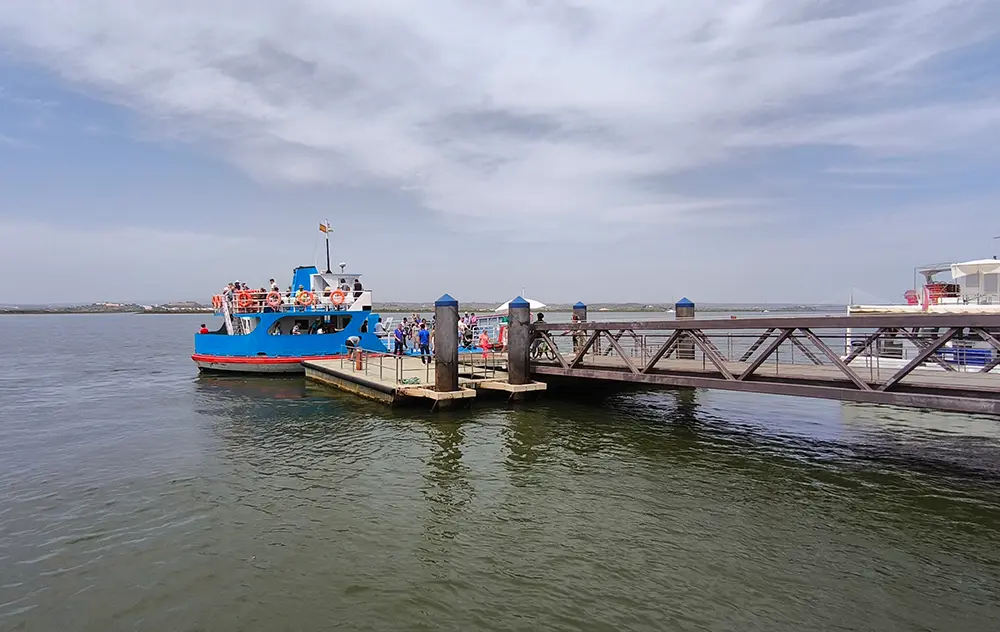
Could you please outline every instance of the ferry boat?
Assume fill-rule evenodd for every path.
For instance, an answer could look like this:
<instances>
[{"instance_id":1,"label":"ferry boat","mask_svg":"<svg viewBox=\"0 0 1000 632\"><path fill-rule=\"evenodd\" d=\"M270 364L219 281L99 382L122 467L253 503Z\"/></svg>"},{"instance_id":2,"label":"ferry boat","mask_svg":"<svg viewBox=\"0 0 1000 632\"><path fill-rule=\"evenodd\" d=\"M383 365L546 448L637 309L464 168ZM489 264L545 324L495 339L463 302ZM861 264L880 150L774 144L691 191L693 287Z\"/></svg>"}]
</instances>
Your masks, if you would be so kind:
<instances>
[{"instance_id":1,"label":"ferry boat","mask_svg":"<svg viewBox=\"0 0 1000 632\"><path fill-rule=\"evenodd\" d=\"M917 267L914 276L920 279L919 287L903 292L901 303L882 305L848 305L848 315L899 314L1000 314L1000 261L996 257L955 263L943 263ZM939 328L921 327L912 331L884 337L864 353L857 354L850 366L877 367L891 369L904 367L919 351L919 341L937 337ZM936 356L940 361L930 359L922 368L946 370L942 363L956 370L977 372L989 367L990 371L997 370L993 363L1000 358L992 346L973 333L964 332L944 345ZM845 354L849 354L863 343L870 331L854 331L847 329ZM951 278L940 278L948 272Z\"/></svg>"},{"instance_id":2,"label":"ferry boat","mask_svg":"<svg viewBox=\"0 0 1000 632\"><path fill-rule=\"evenodd\" d=\"M372 294L370 290L346 290L363 276L344 272L345 264L341 264L341 273L321 272L313 265L294 269L290 292L249 290L217 295L212 298L215 313L223 319L217 330L195 334L193 360L201 371L256 373L304 373L301 361L344 357L354 348L385 353L389 350L378 334L380 315L372 311Z\"/></svg>"}]
</instances>

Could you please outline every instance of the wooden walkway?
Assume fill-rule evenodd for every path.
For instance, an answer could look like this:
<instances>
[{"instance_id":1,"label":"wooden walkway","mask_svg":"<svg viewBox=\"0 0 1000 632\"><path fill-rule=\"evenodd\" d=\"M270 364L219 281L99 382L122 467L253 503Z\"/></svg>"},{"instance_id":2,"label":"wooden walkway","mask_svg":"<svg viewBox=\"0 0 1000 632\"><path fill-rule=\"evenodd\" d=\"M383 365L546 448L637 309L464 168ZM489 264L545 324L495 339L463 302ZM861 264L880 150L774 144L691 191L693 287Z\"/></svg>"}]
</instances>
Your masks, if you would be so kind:
<instances>
[{"instance_id":1,"label":"wooden walkway","mask_svg":"<svg viewBox=\"0 0 1000 632\"><path fill-rule=\"evenodd\" d=\"M481 356L460 356L459 391L439 392L434 388L435 372L433 362L425 364L416 356L394 356L382 354L366 354L359 369L349 360L324 360L303 362L307 378L320 383L370 399L392 405L424 401L432 403L435 408L455 405L477 397L477 392L486 391L510 397L545 390L546 384L538 382L522 385L509 385L507 372L501 369L505 364L492 357L484 363Z\"/></svg>"}]
</instances>

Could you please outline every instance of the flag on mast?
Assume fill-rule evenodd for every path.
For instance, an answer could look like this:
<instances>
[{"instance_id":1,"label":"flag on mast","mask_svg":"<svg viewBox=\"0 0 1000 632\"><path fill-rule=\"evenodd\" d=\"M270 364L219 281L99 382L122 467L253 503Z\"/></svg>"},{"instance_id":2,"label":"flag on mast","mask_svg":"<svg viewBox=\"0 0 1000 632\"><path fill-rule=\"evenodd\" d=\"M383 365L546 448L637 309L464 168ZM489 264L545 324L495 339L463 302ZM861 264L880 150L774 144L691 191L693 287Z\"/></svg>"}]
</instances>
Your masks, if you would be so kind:
<instances>
[{"instance_id":1,"label":"flag on mast","mask_svg":"<svg viewBox=\"0 0 1000 632\"><path fill-rule=\"evenodd\" d=\"M329 224L330 223L321 223L319 228L321 232L326 233L328 233L330 229Z\"/></svg>"}]
</instances>

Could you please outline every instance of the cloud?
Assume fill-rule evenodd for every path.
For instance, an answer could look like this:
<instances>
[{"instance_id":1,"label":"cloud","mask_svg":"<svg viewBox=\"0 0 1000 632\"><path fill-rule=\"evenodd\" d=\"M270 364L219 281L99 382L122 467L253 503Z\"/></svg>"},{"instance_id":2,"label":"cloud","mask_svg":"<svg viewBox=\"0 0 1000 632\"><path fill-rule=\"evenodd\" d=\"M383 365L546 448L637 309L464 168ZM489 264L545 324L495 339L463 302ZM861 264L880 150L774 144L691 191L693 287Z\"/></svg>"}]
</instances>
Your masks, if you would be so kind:
<instances>
[{"instance_id":1,"label":"cloud","mask_svg":"<svg viewBox=\"0 0 1000 632\"><path fill-rule=\"evenodd\" d=\"M2 134L0 134L0 145L4 145L10 147L25 147L30 146L23 141L13 137Z\"/></svg>"},{"instance_id":2,"label":"cloud","mask_svg":"<svg viewBox=\"0 0 1000 632\"><path fill-rule=\"evenodd\" d=\"M941 151L967 151L1000 127L1000 108L990 94L943 94L936 88L948 81L948 59L992 39L1000 27L998 4L987 0L898 0L794 3L763 0L576 2L550 0L473 3L457 0L337 3L314 0L201 2L178 0L68 2L38 0L0 4L0 35L17 58L46 67L96 97L140 112L157 135L203 143L254 177L266 181L387 187L412 194L425 208L470 223L503 216L513 228L573 220L586 227L629 220L671 221L717 207L753 215L755 206L718 191L689 198L636 185L636 180L723 168L735 159L818 145L842 147L877 157L918 156Z\"/></svg>"},{"instance_id":3,"label":"cloud","mask_svg":"<svg viewBox=\"0 0 1000 632\"><path fill-rule=\"evenodd\" d=\"M42 285L22 284L5 297L2 302L59 303L84 303L97 300L126 301L206 300L223 283L197 273L206 270L226 270L232 275L244 271L246 280L265 278L267 273L284 269L282 258L288 250L258 240L190 231L180 232L125 227L109 230L61 230L40 222L28 220L12 221L0 220L0 235L18 235L17 240L4 240L4 247L0 251L0 267L9 271L27 274L29 279L46 279Z\"/></svg>"}]
</instances>

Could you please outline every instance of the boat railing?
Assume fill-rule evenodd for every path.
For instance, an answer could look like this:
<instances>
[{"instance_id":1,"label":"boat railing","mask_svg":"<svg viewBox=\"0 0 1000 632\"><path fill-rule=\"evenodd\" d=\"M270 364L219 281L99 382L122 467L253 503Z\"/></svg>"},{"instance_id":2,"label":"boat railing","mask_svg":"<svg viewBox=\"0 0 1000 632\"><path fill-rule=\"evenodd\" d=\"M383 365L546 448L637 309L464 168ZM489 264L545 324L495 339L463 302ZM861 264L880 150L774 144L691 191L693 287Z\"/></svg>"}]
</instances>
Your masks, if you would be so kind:
<instances>
[{"instance_id":1,"label":"boat railing","mask_svg":"<svg viewBox=\"0 0 1000 632\"><path fill-rule=\"evenodd\" d=\"M340 303L332 294L321 295L309 292L285 292L249 290L236 292L228 298L222 295L212 296L212 304L216 314L225 316L227 312L232 315L267 313L326 311L349 311L356 301L364 301L366 294L370 304L371 290L364 290L356 299L353 291L347 292Z\"/></svg>"}]
</instances>

